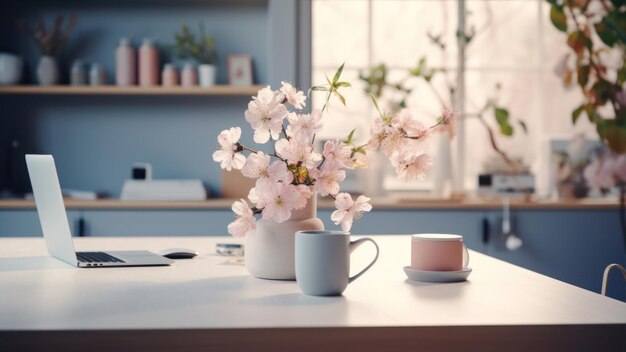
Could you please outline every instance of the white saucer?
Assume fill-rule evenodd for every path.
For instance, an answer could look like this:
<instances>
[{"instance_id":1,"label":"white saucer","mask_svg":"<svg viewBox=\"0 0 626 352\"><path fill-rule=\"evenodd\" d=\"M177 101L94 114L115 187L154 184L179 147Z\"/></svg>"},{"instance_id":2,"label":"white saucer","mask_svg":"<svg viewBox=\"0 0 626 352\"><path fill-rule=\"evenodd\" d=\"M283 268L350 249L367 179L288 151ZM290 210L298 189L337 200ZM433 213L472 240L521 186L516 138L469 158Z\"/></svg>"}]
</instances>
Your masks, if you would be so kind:
<instances>
[{"instance_id":1,"label":"white saucer","mask_svg":"<svg viewBox=\"0 0 626 352\"><path fill-rule=\"evenodd\" d=\"M468 277L472 270L470 267L466 267L459 271L424 271L412 269L410 266L405 266L403 269L405 273L410 280L423 282L442 283L458 282L465 281Z\"/></svg>"}]
</instances>

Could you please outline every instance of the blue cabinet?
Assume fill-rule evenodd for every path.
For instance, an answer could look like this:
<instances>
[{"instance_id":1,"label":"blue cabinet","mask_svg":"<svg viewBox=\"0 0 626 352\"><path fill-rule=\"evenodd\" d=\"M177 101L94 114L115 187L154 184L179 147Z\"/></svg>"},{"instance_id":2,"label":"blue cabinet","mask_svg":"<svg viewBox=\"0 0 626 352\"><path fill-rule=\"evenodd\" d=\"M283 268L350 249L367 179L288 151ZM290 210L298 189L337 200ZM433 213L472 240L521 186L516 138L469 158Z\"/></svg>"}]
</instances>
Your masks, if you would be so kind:
<instances>
[{"instance_id":1,"label":"blue cabinet","mask_svg":"<svg viewBox=\"0 0 626 352\"><path fill-rule=\"evenodd\" d=\"M42 232L37 212L29 209L24 210L20 209L14 210L6 210L0 211L0 237L14 236L19 237L31 237L42 236ZM67 211L68 219L72 233L76 233L78 230L78 211Z\"/></svg>"}]
</instances>

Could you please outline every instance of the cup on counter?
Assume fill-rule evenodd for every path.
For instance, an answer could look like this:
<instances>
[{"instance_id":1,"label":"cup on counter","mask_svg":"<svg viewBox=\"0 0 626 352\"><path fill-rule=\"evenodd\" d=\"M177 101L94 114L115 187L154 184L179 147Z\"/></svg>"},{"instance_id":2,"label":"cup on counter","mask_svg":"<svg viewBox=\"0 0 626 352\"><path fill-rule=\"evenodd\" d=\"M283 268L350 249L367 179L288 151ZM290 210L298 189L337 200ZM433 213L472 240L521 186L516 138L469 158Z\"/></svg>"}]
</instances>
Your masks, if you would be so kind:
<instances>
[{"instance_id":1,"label":"cup on counter","mask_svg":"<svg viewBox=\"0 0 626 352\"><path fill-rule=\"evenodd\" d=\"M295 260L296 282L304 294L318 296L328 296L341 295L349 283L353 282L374 265L378 258L379 252L378 246L375 241L369 238L362 238L350 242L350 234L336 231L298 231L295 235ZM349 276L350 268L350 255L357 247L366 242L371 242L376 247L376 254L373 260L362 270L357 274L351 277Z\"/></svg>"},{"instance_id":2,"label":"cup on counter","mask_svg":"<svg viewBox=\"0 0 626 352\"><path fill-rule=\"evenodd\" d=\"M463 242L463 236L456 234L414 234L411 240L411 269L423 271L462 271L469 263L469 254Z\"/></svg>"}]
</instances>

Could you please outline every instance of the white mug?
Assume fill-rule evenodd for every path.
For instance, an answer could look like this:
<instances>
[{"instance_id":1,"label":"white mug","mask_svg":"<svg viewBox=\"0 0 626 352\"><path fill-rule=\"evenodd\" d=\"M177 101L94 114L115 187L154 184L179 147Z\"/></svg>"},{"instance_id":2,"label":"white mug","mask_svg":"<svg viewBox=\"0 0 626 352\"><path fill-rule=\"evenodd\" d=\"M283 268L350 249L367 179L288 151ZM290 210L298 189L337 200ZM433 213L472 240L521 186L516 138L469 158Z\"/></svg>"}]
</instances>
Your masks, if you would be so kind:
<instances>
[{"instance_id":1,"label":"white mug","mask_svg":"<svg viewBox=\"0 0 626 352\"><path fill-rule=\"evenodd\" d=\"M341 295L349 283L354 281L371 268L378 258L379 249L375 241L369 238L362 238L351 242L349 233L333 231L298 231L295 236L295 258L296 280L302 292L308 295L323 296ZM357 247L366 242L372 242L376 248L376 256L366 267L357 274L351 277L349 276L350 266L350 255Z\"/></svg>"}]
</instances>

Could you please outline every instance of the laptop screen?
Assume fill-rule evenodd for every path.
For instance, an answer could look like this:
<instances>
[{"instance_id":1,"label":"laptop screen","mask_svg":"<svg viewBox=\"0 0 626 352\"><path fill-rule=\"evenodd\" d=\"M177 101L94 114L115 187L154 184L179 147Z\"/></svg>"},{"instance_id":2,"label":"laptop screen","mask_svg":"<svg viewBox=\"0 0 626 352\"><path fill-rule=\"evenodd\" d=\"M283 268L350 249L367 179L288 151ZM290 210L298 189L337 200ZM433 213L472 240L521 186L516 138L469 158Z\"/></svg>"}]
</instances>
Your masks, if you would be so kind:
<instances>
[{"instance_id":1,"label":"laptop screen","mask_svg":"<svg viewBox=\"0 0 626 352\"><path fill-rule=\"evenodd\" d=\"M35 155L27 154L26 161L29 175L37 208L39 218L47 248L50 255L73 265L77 265L77 260L72 240L67 216L63 201L61 189L54 160L51 155Z\"/></svg>"}]
</instances>

